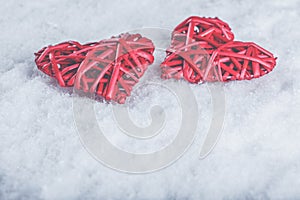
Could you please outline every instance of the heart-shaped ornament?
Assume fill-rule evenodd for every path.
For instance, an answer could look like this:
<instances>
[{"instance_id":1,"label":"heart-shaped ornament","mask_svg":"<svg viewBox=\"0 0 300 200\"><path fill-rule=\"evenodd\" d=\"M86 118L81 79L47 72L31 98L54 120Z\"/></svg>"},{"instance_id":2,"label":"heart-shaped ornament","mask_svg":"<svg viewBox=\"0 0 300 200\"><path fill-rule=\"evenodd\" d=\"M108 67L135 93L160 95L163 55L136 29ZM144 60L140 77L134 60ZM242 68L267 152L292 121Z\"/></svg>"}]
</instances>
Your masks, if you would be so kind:
<instances>
[{"instance_id":1,"label":"heart-shaped ornament","mask_svg":"<svg viewBox=\"0 0 300 200\"><path fill-rule=\"evenodd\" d=\"M141 36L140 34L121 34L120 36L105 40L104 40L91 51L87 55L86 59L81 64L77 73L75 84L75 89L82 91L85 93L102 97L106 100L111 100L122 104L125 103L126 97L130 96L133 87L143 75L147 68L154 60L153 54L154 50L154 46L151 40Z\"/></svg>"},{"instance_id":2,"label":"heart-shaped ornament","mask_svg":"<svg viewBox=\"0 0 300 200\"><path fill-rule=\"evenodd\" d=\"M245 42L233 42L234 36L228 24L217 18L210 18L190 17L177 26L172 33L172 39L170 47L167 51L167 55L164 61L161 65L162 73L162 78L168 79L173 78L178 79L183 78L191 83L201 83L205 81L211 81L248 80L262 76L272 71L276 64L276 58L274 58L273 54L254 43Z\"/></svg>"}]
</instances>

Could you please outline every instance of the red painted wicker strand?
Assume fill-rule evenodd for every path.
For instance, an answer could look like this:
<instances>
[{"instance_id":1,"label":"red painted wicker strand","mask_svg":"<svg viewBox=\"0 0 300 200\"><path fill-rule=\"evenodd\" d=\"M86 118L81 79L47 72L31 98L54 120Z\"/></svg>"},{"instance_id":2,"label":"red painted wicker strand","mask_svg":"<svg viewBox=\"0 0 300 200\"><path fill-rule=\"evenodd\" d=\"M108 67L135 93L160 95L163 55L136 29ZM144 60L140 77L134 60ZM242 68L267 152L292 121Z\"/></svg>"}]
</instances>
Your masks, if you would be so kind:
<instances>
[{"instance_id":1,"label":"red painted wicker strand","mask_svg":"<svg viewBox=\"0 0 300 200\"><path fill-rule=\"evenodd\" d=\"M161 64L162 72L162 78L173 78L178 79L183 78L192 83L200 83L204 81L222 81L251 79L260 77L271 71L276 66L276 60L271 53L259 46L253 43L233 42L234 36L227 24L216 18L210 18L190 17L175 28L172 34L172 39L170 48L167 51L167 55L165 61Z\"/></svg>"},{"instance_id":2,"label":"red painted wicker strand","mask_svg":"<svg viewBox=\"0 0 300 200\"><path fill-rule=\"evenodd\" d=\"M53 46L51 45L42 49L35 54L35 61L38 68L45 73L50 76L56 78L60 86L64 87L68 86L69 87L74 85L75 78L78 68L81 63L85 58L87 53L92 50L95 46L99 44L99 42L91 43L86 44L82 45L80 43L73 41L67 41L69 42L64 42Z\"/></svg>"},{"instance_id":3,"label":"red painted wicker strand","mask_svg":"<svg viewBox=\"0 0 300 200\"><path fill-rule=\"evenodd\" d=\"M130 94L133 87L143 75L149 64L153 63L154 59L153 55L154 47L152 41L138 34L130 35L132 34L123 34L121 35L107 40L103 40L100 45L97 45L87 56L80 66L78 71L75 83L75 88L89 94L96 94L96 96L100 96L107 100L112 100L122 104Z\"/></svg>"}]
</instances>

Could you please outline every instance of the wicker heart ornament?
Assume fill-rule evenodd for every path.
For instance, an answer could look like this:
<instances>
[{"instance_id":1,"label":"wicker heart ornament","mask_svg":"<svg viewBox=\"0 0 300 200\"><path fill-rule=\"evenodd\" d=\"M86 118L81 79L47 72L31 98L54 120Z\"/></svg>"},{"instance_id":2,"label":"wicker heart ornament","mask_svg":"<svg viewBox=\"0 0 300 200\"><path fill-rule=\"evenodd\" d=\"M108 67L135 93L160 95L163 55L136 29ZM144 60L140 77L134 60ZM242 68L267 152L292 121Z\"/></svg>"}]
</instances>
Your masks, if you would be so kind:
<instances>
[{"instance_id":1,"label":"wicker heart ornament","mask_svg":"<svg viewBox=\"0 0 300 200\"><path fill-rule=\"evenodd\" d=\"M162 78L166 79L173 78L178 79L183 78L191 83L197 83L219 81L223 82L233 80L248 80L262 76L272 71L276 64L276 58L274 58L273 54L254 43L246 42L247 43L233 41L234 37L229 26L224 22L217 18L212 18L190 17L177 26L172 33L172 39L170 48L166 50L167 55L164 61L161 65L162 73Z\"/></svg>"},{"instance_id":2,"label":"wicker heart ornament","mask_svg":"<svg viewBox=\"0 0 300 200\"><path fill-rule=\"evenodd\" d=\"M38 68L46 74L57 79L58 83L63 87L71 87L75 85L75 89L80 90L87 94L94 94L107 100L111 100L120 103L125 103L126 97L130 95L132 88L139 80L143 75L148 66L153 63L154 59L153 55L154 49L154 45L150 39L143 37L139 34L132 34L126 33L112 38L93 43L83 44L73 41L65 42L55 45L51 45L40 50L35 55L35 61Z\"/></svg>"},{"instance_id":3,"label":"wicker heart ornament","mask_svg":"<svg viewBox=\"0 0 300 200\"><path fill-rule=\"evenodd\" d=\"M86 59L81 64L77 73L75 84L75 88L89 94L94 94L102 97L106 100L112 100L121 104L125 103L126 97L130 96L133 87L143 75L147 68L154 60L153 54L154 48L152 41L138 34L130 35L132 34L121 34L123 35L106 40L104 40L91 51L87 55Z\"/></svg>"}]
</instances>

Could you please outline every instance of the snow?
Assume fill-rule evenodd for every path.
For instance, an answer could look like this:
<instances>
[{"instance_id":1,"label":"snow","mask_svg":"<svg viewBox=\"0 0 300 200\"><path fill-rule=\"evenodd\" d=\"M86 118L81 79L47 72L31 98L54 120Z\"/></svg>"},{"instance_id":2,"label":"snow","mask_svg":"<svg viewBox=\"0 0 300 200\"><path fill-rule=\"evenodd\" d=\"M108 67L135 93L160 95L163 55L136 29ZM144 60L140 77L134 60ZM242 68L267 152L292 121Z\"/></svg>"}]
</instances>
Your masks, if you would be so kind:
<instances>
[{"instance_id":1,"label":"snow","mask_svg":"<svg viewBox=\"0 0 300 200\"><path fill-rule=\"evenodd\" d=\"M299 22L300 12L300 4L299 0L273 1L249 0L245 1L154 1L149 0L115 1L66 1L56 0L34 1L0 0L0 9L0 112L0 199L168 199L300 199L300 150L299 146L300 86L298 79L300 72ZM278 57L278 63L273 72L259 79L222 84L226 95L226 112L223 131L219 141L210 155L203 160L199 159L199 152L209 126L212 115L212 106L209 92L206 85L191 85L192 90L198 102L199 116L196 140L184 155L173 165L153 173L135 175L116 171L106 167L94 159L82 146L74 124L72 104L72 91L60 88L55 81L38 71L35 66L33 53L46 45L68 40L77 40L81 42L97 41L127 31L144 27L157 27L171 29L190 15L218 17L229 23L232 28L237 40L253 41L271 51ZM155 92L153 86L135 91L130 112L134 122L142 126L150 124L149 109L153 104L159 104L165 109L167 122L161 138L146 142L139 143L123 138L112 122L111 107L106 104L95 103L97 118L103 126L103 131L112 143L130 151L150 152L168 144L173 137L172 133L178 123L176 102L173 95L162 89ZM156 65L151 66L144 79L159 73L158 59Z\"/></svg>"}]
</instances>

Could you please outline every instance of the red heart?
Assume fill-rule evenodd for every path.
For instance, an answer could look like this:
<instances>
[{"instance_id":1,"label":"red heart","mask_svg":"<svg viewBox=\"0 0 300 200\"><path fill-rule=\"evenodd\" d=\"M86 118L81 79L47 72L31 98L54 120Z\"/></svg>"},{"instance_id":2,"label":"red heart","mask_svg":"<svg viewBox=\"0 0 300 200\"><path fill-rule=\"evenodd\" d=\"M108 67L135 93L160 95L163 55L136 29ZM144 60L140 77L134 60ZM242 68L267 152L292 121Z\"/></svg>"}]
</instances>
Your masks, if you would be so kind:
<instances>
[{"instance_id":1,"label":"red heart","mask_svg":"<svg viewBox=\"0 0 300 200\"><path fill-rule=\"evenodd\" d=\"M167 55L165 60L161 65L163 79L173 78L178 79L183 78L192 83L197 83L205 81L222 81L251 79L259 77L271 71L276 64L276 60L271 53L259 46L253 43L234 42L232 41L234 37L229 26L224 22L216 18L210 18L190 17L176 27L172 34L172 40L170 48L167 51Z\"/></svg>"},{"instance_id":2,"label":"red heart","mask_svg":"<svg viewBox=\"0 0 300 200\"><path fill-rule=\"evenodd\" d=\"M75 88L89 94L95 94L102 97L107 100L112 100L120 103L124 103L127 96L129 96L133 87L143 75L149 64L153 63L154 59L153 55L154 47L152 41L138 34L131 35L129 34L123 34L121 35L107 40L103 40L100 45L97 45L92 51L88 53L86 58L79 67L75 83Z\"/></svg>"},{"instance_id":3,"label":"red heart","mask_svg":"<svg viewBox=\"0 0 300 200\"><path fill-rule=\"evenodd\" d=\"M75 41L67 41L69 42L64 42L53 46L51 45L40 50L35 54L36 58L35 59L36 64L39 69L48 75L57 79L59 84L63 87L68 86L73 86L75 78L78 68L81 63L85 58L87 53L92 50L95 46L99 44L99 42L85 44L83 45Z\"/></svg>"}]
</instances>

